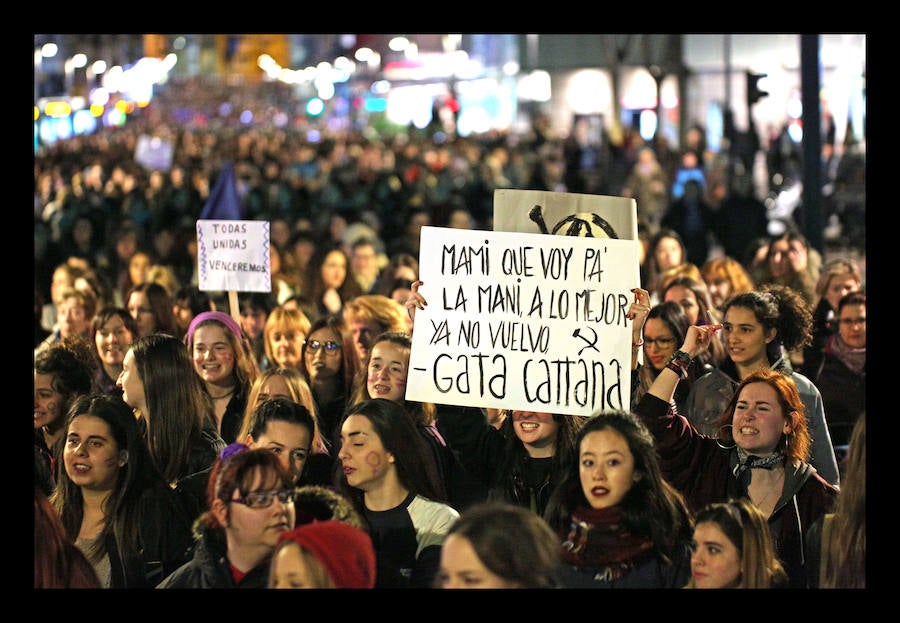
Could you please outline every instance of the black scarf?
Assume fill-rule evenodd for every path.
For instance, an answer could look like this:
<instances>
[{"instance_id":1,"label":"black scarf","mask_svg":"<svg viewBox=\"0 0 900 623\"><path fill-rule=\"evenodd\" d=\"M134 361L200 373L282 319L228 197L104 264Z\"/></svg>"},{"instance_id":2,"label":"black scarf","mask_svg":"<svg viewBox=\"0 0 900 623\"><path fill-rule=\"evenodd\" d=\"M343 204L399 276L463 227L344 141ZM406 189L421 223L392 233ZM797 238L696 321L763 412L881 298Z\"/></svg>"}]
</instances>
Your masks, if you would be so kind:
<instances>
[{"instance_id":1,"label":"black scarf","mask_svg":"<svg viewBox=\"0 0 900 623\"><path fill-rule=\"evenodd\" d=\"M734 466L733 473L738 480L739 490L741 495L745 495L750 483L752 469L764 469L771 470L778 466L782 465L784 461L784 455L780 452L766 457L762 457L749 454L737 445L738 463Z\"/></svg>"}]
</instances>

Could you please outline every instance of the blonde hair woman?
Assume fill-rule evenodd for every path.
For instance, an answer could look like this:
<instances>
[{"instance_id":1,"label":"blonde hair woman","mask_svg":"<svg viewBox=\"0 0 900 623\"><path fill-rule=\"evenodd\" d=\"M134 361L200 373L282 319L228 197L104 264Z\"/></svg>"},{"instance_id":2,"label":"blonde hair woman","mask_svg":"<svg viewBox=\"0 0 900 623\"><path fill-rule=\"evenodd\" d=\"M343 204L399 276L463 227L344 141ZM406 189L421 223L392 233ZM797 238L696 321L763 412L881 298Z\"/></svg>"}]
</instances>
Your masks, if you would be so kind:
<instances>
[{"instance_id":1,"label":"blonde hair woman","mask_svg":"<svg viewBox=\"0 0 900 623\"><path fill-rule=\"evenodd\" d=\"M272 310L267 319L263 333L264 337L266 357L272 366L279 367L291 367L303 371L302 349L310 330L311 323L306 314L298 309L289 309L279 306Z\"/></svg>"}]
</instances>

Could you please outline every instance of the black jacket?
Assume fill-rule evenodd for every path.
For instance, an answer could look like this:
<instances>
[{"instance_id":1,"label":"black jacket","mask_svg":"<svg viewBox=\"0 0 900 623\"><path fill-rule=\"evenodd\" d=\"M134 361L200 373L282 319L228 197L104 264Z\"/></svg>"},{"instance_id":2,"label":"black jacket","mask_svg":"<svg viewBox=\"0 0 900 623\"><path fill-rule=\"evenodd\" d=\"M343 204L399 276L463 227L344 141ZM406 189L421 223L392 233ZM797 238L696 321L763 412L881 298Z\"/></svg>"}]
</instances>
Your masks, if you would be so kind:
<instances>
[{"instance_id":1,"label":"black jacket","mask_svg":"<svg viewBox=\"0 0 900 623\"><path fill-rule=\"evenodd\" d=\"M167 575L189 560L193 542L191 526L193 520L181 505L177 494L163 483L144 492L140 501L140 552L120 547L119 540L113 535L108 536L105 543L111 566L111 588L153 588Z\"/></svg>"},{"instance_id":2,"label":"black jacket","mask_svg":"<svg viewBox=\"0 0 900 623\"><path fill-rule=\"evenodd\" d=\"M234 582L229 561L226 555L227 549L225 538L219 530L205 529L195 535L196 542L191 559L162 580L156 587L161 589L170 588L198 589L215 588L266 588L268 581L268 572L269 564L268 559L248 572L238 584Z\"/></svg>"},{"instance_id":3,"label":"black jacket","mask_svg":"<svg viewBox=\"0 0 900 623\"><path fill-rule=\"evenodd\" d=\"M827 425L833 446L848 446L853 426L866 409L866 377L865 366L860 374L850 368L834 353L824 353L815 377L810 377L819 389L822 397Z\"/></svg>"},{"instance_id":4,"label":"black jacket","mask_svg":"<svg viewBox=\"0 0 900 623\"><path fill-rule=\"evenodd\" d=\"M530 509L539 515L543 513L554 485L552 475L552 459L532 459L525 454L519 461L511 453L511 445L508 435L514 436L511 427L511 417L503 430L499 430L487 422L484 413L478 408L441 405L437 421L437 428L448 444L456 453L469 479L469 505L480 499L502 500Z\"/></svg>"}]
</instances>

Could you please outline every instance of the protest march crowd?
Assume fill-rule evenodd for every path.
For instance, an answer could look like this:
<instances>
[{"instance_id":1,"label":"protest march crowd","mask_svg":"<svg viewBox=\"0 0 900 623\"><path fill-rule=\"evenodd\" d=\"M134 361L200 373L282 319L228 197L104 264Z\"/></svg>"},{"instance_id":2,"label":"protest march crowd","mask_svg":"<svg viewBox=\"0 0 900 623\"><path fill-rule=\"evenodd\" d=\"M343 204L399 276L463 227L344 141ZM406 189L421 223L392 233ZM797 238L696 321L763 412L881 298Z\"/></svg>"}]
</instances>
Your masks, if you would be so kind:
<instances>
[{"instance_id":1,"label":"protest march crowd","mask_svg":"<svg viewBox=\"0 0 900 623\"><path fill-rule=\"evenodd\" d=\"M693 126L678 148L625 127L599 146L556 134L538 114L528 132L455 137L428 128L379 137L374 131L267 125L278 104L236 93L256 113L250 126L215 106L224 93L190 82L173 98L164 94L128 124L44 145L35 156L35 338L34 349L35 588L865 588L865 390L866 290L864 257L855 251L825 255L810 245L797 222L784 221L774 234L763 203L725 153L707 150L702 126ZM631 201L638 245L610 239L609 248L628 248L629 270L601 272L616 296L574 307L565 330L499 322L480 331L495 346L471 361L487 366L499 356L585 361L593 349L606 374L615 358L618 382L571 384L605 394L596 411L536 398L531 374L498 373L508 392L484 401L463 398L457 374L445 401L415 367L446 352L435 326L462 308L449 285L472 275L441 276L439 240L468 240L472 232L498 249L495 196L497 190L586 194ZM204 287L197 230L223 183L231 183L241 220L266 222L270 292ZM533 231L577 251L617 229L581 213L547 231L544 212L525 218ZM520 319L535 307L532 295L516 298L492 275L486 308L464 311L467 328L491 315ZM137 141L147 135L169 140L173 155L168 169L148 169L135 158ZM219 255L215 269L260 272L237 256ZM606 314L615 350L598 349L597 324ZM524 294L529 277L550 286L570 281L540 274L512 276ZM601 275L586 269L568 276L577 286ZM576 369L559 365L547 377L569 379Z\"/></svg>"}]
</instances>

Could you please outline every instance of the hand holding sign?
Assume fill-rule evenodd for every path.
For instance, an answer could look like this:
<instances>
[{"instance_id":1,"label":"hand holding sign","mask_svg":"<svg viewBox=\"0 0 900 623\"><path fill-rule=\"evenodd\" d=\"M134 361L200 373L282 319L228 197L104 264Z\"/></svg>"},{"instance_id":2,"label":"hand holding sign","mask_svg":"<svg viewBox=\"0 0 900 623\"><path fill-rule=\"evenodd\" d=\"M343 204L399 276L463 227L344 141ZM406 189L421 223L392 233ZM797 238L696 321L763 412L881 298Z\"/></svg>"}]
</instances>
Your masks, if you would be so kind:
<instances>
[{"instance_id":1,"label":"hand holding sign","mask_svg":"<svg viewBox=\"0 0 900 623\"><path fill-rule=\"evenodd\" d=\"M411 295L407 300L404 305L407 309L410 318L414 323L416 309L424 310L427 305L426 299L418 291L420 286L424 285L424 281L418 280L411 283Z\"/></svg>"}]
</instances>

